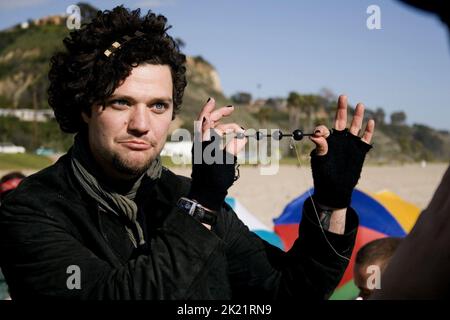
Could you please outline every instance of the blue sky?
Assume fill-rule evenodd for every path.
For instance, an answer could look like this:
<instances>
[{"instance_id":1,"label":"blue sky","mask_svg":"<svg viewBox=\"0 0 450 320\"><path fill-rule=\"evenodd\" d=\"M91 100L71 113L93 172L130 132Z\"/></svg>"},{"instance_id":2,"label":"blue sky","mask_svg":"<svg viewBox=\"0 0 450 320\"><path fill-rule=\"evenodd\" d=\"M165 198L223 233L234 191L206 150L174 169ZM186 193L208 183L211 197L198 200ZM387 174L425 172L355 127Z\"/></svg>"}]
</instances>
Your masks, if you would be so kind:
<instances>
[{"instance_id":1,"label":"blue sky","mask_svg":"<svg viewBox=\"0 0 450 320\"><path fill-rule=\"evenodd\" d=\"M404 110L408 116L408 123L423 123L437 128L450 130L450 53L449 36L443 24L434 16L420 12L393 0L291 0L248 0L244 1L222 0L159 0L105 1L100 0L89 2L103 10L122 3L131 8L139 7L166 15L173 27L170 34L186 41L185 53L195 55L201 55L215 66L219 73L225 94L230 95L237 91L251 92L254 97L285 96L293 90L303 93L317 93L323 86L335 92L348 94L350 103L364 102L369 108L383 107L388 114L397 110ZM65 12L67 7L77 1L53 0L0 0L0 30L27 19ZM369 15L366 11L369 5L378 5L381 11L381 30L370 30L365 26Z\"/></svg>"}]
</instances>

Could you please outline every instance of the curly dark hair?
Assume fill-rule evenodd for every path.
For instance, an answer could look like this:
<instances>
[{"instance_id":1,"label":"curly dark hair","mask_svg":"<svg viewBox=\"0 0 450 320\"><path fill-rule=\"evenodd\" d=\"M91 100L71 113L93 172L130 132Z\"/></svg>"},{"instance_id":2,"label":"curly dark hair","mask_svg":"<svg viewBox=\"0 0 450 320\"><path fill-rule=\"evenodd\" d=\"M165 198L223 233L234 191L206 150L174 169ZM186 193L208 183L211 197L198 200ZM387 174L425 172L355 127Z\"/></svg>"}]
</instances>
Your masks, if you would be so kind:
<instances>
[{"instance_id":1,"label":"curly dark hair","mask_svg":"<svg viewBox=\"0 0 450 320\"><path fill-rule=\"evenodd\" d=\"M66 50L57 53L51 58L49 75L49 104L53 109L61 130L68 133L75 133L81 131L85 126L81 116L82 111L89 114L92 105L98 103L102 104L129 75L133 67L143 63L147 63L170 66L173 84L174 117L180 108L186 83L186 56L180 52L179 44L166 32L171 26L167 26L167 20L164 16L155 14L150 11L141 18L140 9L131 11L119 5L110 11L98 11L96 17L89 23L84 25L78 30L73 31L63 40ZM123 43L123 37L134 37L136 30L145 34L128 41L108 57L103 53L116 41Z\"/></svg>"}]
</instances>

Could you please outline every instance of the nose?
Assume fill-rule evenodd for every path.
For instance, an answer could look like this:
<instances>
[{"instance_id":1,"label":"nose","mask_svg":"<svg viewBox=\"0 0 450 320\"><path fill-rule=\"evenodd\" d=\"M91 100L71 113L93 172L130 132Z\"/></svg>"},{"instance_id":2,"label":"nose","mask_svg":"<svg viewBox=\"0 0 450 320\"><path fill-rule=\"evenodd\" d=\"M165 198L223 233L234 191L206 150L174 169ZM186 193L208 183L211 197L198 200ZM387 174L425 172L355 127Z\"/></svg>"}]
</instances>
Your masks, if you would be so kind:
<instances>
[{"instance_id":1,"label":"nose","mask_svg":"<svg viewBox=\"0 0 450 320\"><path fill-rule=\"evenodd\" d=\"M140 136L144 135L149 132L151 126L150 123L151 122L150 111L145 104L137 104L131 109L128 125L128 131L132 134L136 136Z\"/></svg>"}]
</instances>

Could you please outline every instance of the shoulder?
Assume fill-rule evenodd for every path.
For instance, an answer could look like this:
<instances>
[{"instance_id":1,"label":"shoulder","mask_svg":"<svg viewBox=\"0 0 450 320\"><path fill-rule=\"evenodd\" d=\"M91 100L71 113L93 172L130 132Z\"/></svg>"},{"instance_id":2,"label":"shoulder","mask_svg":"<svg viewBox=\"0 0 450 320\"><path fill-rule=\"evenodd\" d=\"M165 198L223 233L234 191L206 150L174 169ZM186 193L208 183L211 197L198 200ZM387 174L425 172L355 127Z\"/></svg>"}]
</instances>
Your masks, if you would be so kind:
<instances>
[{"instance_id":1,"label":"shoulder","mask_svg":"<svg viewBox=\"0 0 450 320\"><path fill-rule=\"evenodd\" d=\"M44 204L48 204L62 198L69 198L75 201L74 190L77 194L76 189L71 183L70 169L68 170L70 163L67 155L64 155L54 164L40 171L25 178L15 190L8 195L2 204L2 209L5 208L9 209L15 206L34 208L39 208ZM70 193L69 197L66 196Z\"/></svg>"}]
</instances>

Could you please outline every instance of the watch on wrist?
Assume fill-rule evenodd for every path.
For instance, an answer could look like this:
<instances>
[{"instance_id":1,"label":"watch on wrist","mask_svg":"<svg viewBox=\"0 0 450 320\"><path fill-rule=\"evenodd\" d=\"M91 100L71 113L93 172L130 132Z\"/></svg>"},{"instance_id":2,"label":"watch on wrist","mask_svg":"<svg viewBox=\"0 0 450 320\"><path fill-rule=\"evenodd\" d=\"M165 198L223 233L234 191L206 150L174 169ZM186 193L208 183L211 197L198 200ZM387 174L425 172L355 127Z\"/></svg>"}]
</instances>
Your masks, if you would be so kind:
<instances>
[{"instance_id":1,"label":"watch on wrist","mask_svg":"<svg viewBox=\"0 0 450 320\"><path fill-rule=\"evenodd\" d=\"M177 207L181 209L200 222L207 224L211 226L215 225L217 218L216 213L200 205L197 201L193 200L183 197L181 197L177 203Z\"/></svg>"}]
</instances>

